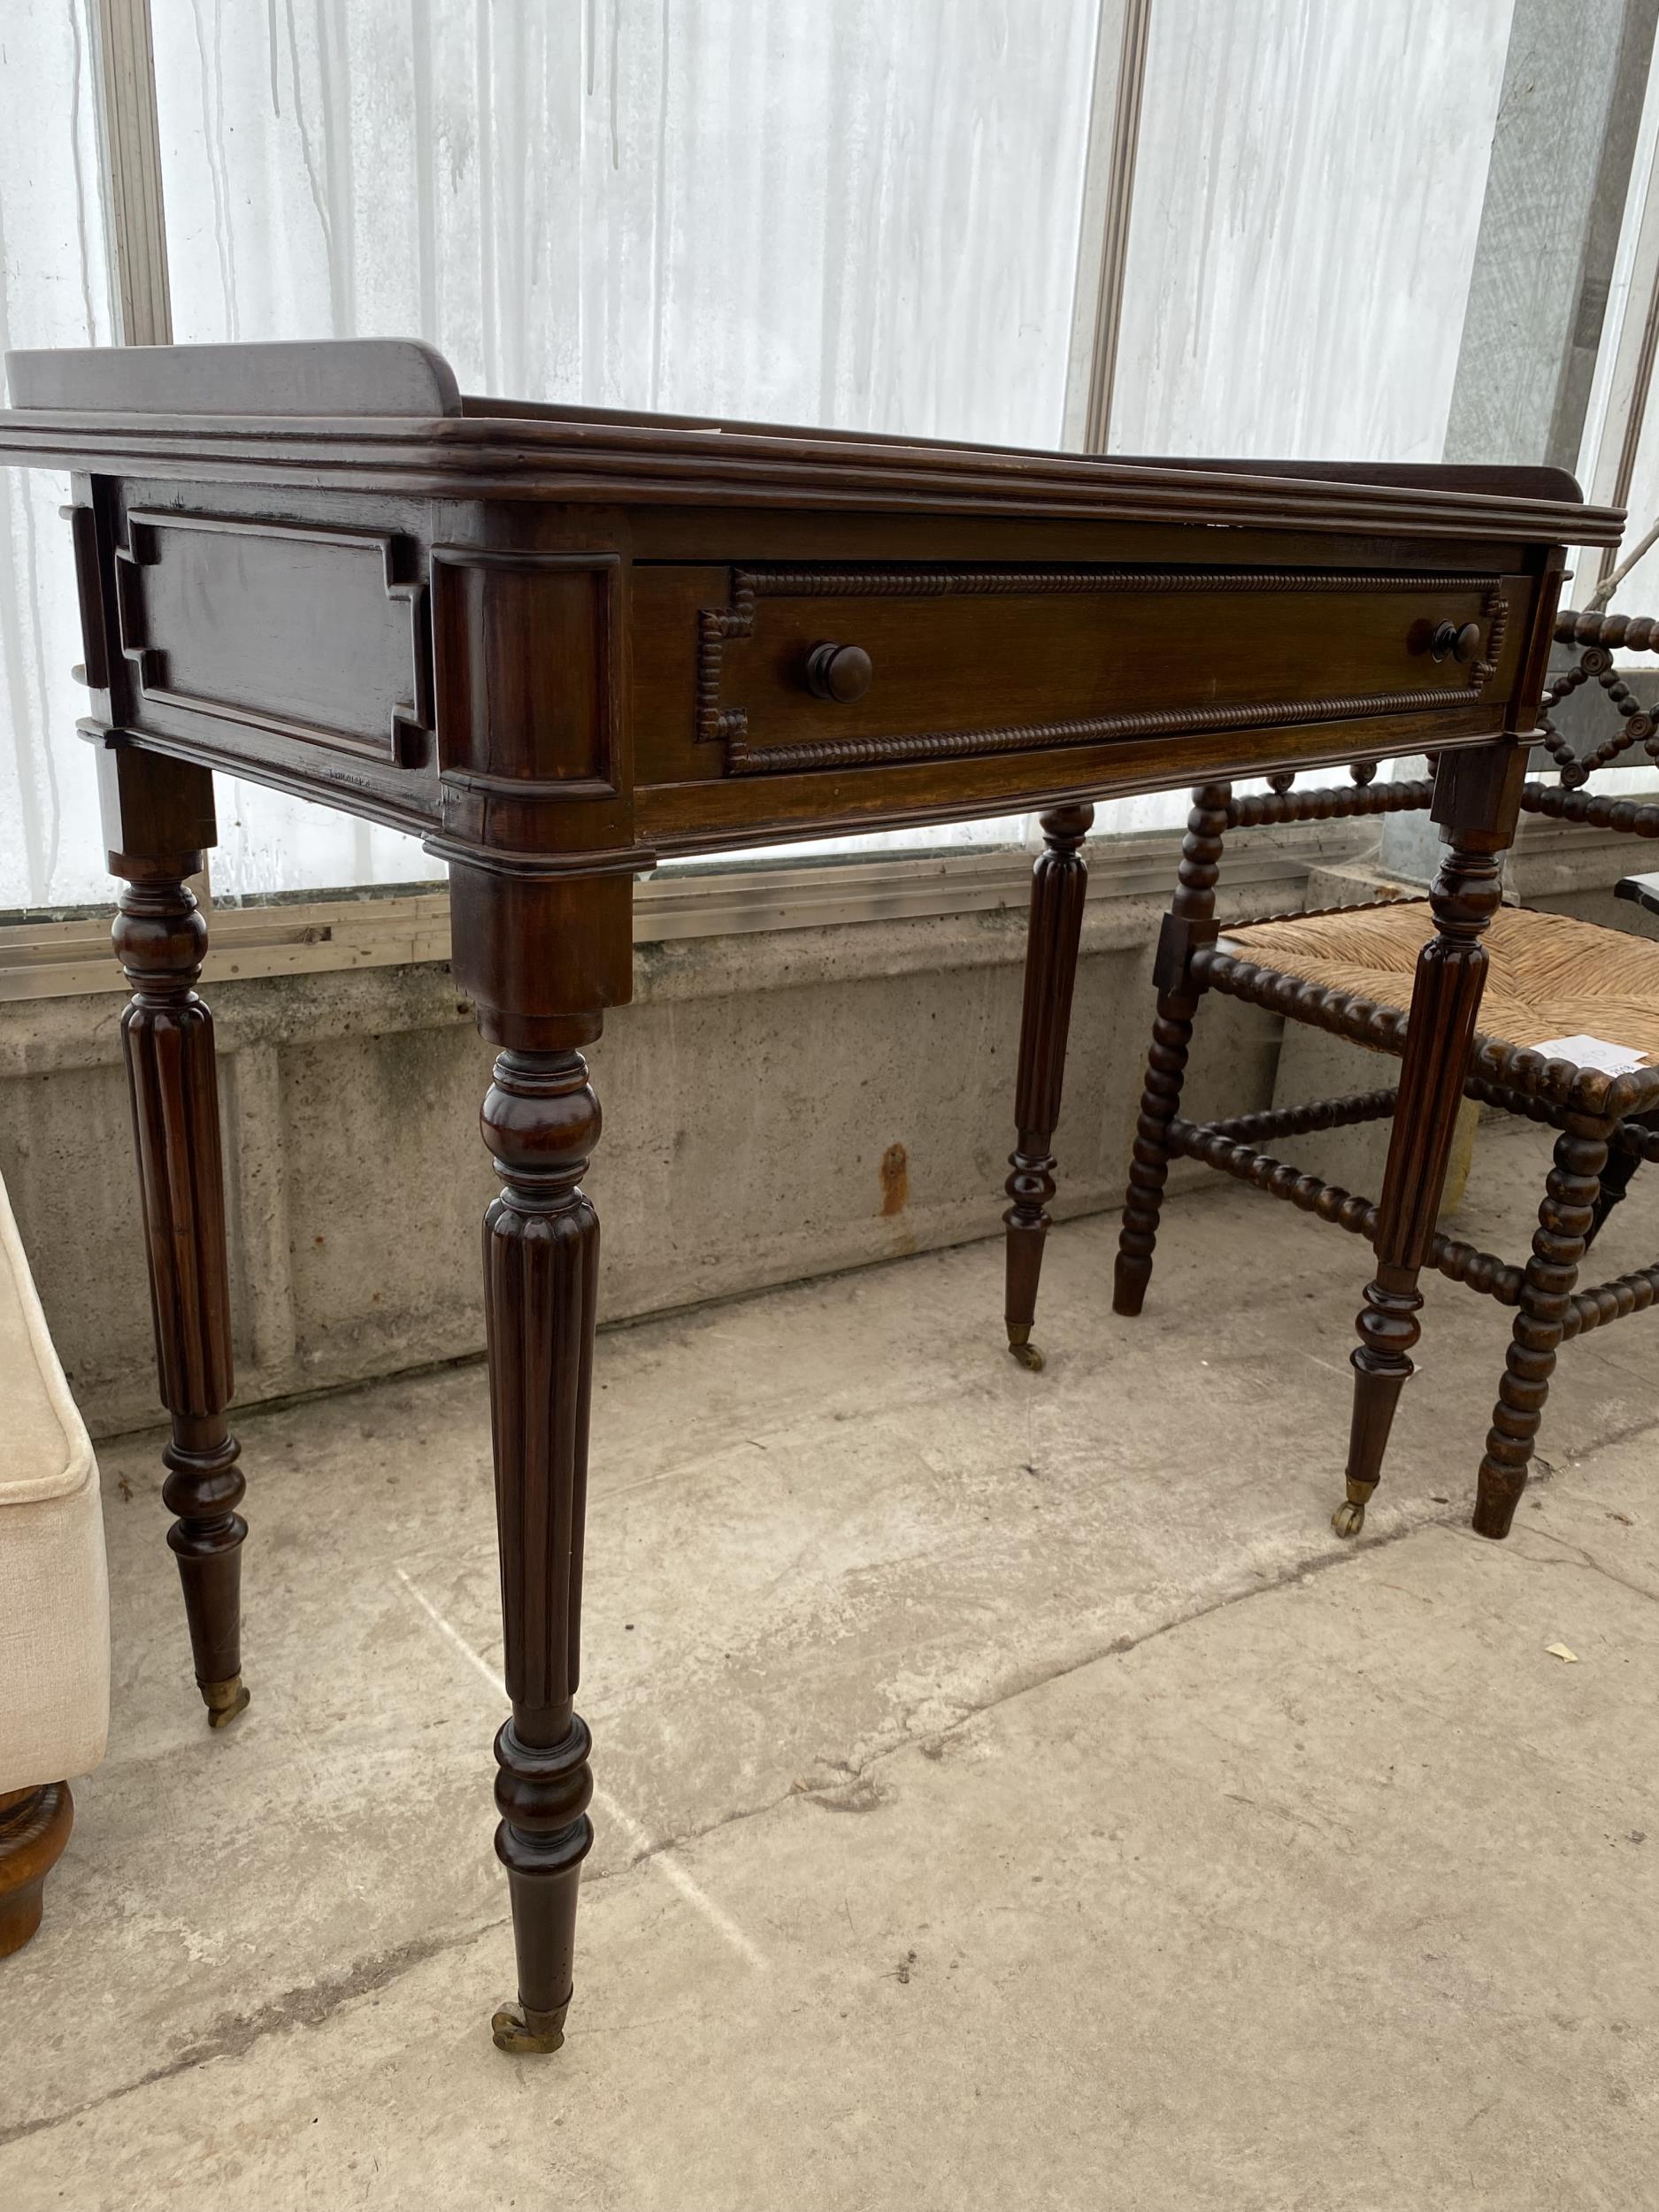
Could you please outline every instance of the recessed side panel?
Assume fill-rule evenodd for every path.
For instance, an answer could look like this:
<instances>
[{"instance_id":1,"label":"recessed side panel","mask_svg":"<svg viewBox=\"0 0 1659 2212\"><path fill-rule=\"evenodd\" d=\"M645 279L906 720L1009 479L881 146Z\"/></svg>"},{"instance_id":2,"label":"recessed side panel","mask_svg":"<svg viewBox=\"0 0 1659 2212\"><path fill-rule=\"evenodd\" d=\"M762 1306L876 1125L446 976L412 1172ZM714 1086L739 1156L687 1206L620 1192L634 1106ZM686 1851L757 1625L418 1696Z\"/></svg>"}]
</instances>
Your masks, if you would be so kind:
<instances>
[{"instance_id":1,"label":"recessed side panel","mask_svg":"<svg viewBox=\"0 0 1659 2212\"><path fill-rule=\"evenodd\" d=\"M431 724L423 588L416 573L418 549L397 535L136 510L129 511L115 565L119 636L134 677L135 722L142 731L155 712L174 733L179 716L242 724L311 746L410 770L425 766L429 753Z\"/></svg>"}]
</instances>

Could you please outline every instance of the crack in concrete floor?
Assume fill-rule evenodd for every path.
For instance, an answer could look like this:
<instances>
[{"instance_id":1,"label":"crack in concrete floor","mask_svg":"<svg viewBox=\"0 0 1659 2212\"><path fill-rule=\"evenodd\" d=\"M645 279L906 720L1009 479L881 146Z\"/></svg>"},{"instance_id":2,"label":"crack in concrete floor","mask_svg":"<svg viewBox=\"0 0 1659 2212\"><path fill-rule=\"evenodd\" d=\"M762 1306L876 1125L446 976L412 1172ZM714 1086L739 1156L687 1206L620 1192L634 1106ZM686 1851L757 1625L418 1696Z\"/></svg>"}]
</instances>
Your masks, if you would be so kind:
<instances>
[{"instance_id":1,"label":"crack in concrete floor","mask_svg":"<svg viewBox=\"0 0 1659 2212\"><path fill-rule=\"evenodd\" d=\"M1580 1567L1648 1601L1659 1602L1659 1591L1616 1571L1586 1548L1547 1531L1529 1528L1517 1532L1520 1542L1511 1540L1516 1555L1536 1565ZM1552 1543L1562 1555L1540 1558L1525 1548L1530 1543Z\"/></svg>"},{"instance_id":2,"label":"crack in concrete floor","mask_svg":"<svg viewBox=\"0 0 1659 2212\"><path fill-rule=\"evenodd\" d=\"M196 2067L244 2054L266 2036L296 2026L318 2027L349 2002L388 1986L426 1962L510 1924L511 1915L503 1913L456 1935L412 1940L357 1962L344 1971L290 1989L246 2016L224 2017L210 2033L149 2073L60 2113L46 2115L0 2130L0 2148L51 2128L61 2126Z\"/></svg>"}]
</instances>

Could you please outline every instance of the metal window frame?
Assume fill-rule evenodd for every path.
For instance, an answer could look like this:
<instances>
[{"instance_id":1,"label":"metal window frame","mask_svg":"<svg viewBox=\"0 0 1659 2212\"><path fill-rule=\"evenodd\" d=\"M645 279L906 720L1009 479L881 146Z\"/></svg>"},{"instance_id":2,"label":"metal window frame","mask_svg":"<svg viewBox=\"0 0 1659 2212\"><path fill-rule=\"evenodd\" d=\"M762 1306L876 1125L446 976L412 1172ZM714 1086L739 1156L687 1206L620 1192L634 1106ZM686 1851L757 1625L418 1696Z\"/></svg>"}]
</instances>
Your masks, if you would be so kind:
<instances>
[{"instance_id":1,"label":"metal window frame","mask_svg":"<svg viewBox=\"0 0 1659 2212\"><path fill-rule=\"evenodd\" d=\"M172 342L173 324L150 0L88 0L96 84L96 148L108 254L111 316L117 343L165 344Z\"/></svg>"},{"instance_id":2,"label":"metal window frame","mask_svg":"<svg viewBox=\"0 0 1659 2212\"><path fill-rule=\"evenodd\" d=\"M1082 203L1063 442L1075 449L1097 455L1108 452L1126 273L1133 192L1153 0L1101 0Z\"/></svg>"},{"instance_id":3,"label":"metal window frame","mask_svg":"<svg viewBox=\"0 0 1659 2212\"><path fill-rule=\"evenodd\" d=\"M1607 412L1597 431L1593 467L1589 471L1592 496L1617 505L1627 506L1651 395L1655 359L1659 357L1659 154L1650 164L1640 211L1627 207L1624 220L1635 224L1631 287L1613 339ZM1594 598L1608 597L1617 568L1626 557L1624 548L1606 547L1600 553L1594 581ZM1658 49L1650 67L1649 100L1655 96L1651 73L1659 68ZM1613 412L1622 392L1622 422Z\"/></svg>"}]
</instances>

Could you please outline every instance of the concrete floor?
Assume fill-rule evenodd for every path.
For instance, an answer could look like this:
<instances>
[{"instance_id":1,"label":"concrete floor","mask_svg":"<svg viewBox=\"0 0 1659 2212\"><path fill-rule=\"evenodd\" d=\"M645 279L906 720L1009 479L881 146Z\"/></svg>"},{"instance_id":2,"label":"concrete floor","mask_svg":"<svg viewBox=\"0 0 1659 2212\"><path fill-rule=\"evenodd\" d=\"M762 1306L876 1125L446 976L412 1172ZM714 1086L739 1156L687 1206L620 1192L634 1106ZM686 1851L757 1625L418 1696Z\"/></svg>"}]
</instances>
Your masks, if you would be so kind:
<instances>
[{"instance_id":1,"label":"concrete floor","mask_svg":"<svg viewBox=\"0 0 1659 2212\"><path fill-rule=\"evenodd\" d=\"M1000 1351L1000 1255L985 1243L608 1335L599 1348L584 1696L601 1786L568 2043L554 2060L509 2062L490 2047L486 2019L511 1983L504 1881L490 1851L488 1739L502 1711L486 1424L478 1369L450 1369L248 1418L247 1716L224 1738L202 1725L167 1551L153 1435L104 1448L114 1595L115 1724L34 1946L0 1970L0 2205L37 2208L664 2208L664 2212L987 2206L1363 2212L1659 2205L1659 1415L1653 1316L1622 1324L1564 1354L1537 1482L1504 1548L1464 1528L1508 1319L1465 1291L1431 1284L1425 1356L1363 1545L1333 1539L1361 1245L1219 1181L1171 1206L1149 1312L1134 1325L1109 1316L1111 1222L1066 1227L1051 1241L1038 1378ZM1521 1252L1548 1138L1513 1125L1484 1135L1461 1232ZM1653 1210L1640 1185L1604 1239L1598 1275L1651 1258Z\"/></svg>"}]
</instances>

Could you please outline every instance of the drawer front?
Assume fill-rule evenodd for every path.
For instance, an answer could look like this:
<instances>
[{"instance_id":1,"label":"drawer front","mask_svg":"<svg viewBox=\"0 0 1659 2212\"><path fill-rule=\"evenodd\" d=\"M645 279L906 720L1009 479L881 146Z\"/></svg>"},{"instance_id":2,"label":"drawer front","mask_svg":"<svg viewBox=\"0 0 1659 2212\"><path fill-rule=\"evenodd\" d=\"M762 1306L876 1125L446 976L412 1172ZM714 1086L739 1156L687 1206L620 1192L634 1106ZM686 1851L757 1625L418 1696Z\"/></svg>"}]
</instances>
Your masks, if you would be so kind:
<instances>
[{"instance_id":1,"label":"drawer front","mask_svg":"<svg viewBox=\"0 0 1659 2212\"><path fill-rule=\"evenodd\" d=\"M1495 573L1186 570L733 570L728 603L699 611L695 735L722 749L726 774L749 777L998 756L1160 736L1466 710L1499 695L1509 610L1505 579Z\"/></svg>"}]
</instances>

